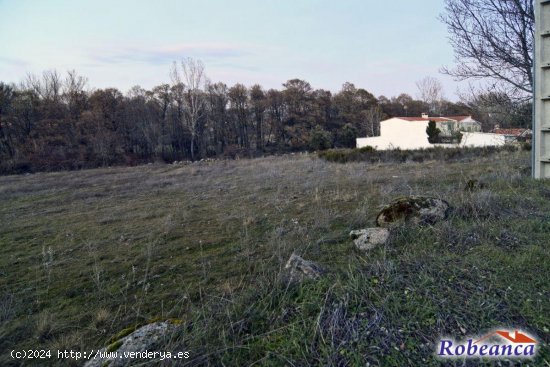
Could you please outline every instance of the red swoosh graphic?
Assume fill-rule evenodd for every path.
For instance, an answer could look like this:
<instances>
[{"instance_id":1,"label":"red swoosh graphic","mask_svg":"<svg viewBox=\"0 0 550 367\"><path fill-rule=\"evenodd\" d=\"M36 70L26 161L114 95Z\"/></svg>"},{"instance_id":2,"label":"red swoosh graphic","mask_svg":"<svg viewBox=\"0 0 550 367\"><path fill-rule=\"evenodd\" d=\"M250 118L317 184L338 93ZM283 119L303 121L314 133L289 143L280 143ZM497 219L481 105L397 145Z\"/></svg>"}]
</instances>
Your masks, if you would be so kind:
<instances>
[{"instance_id":1,"label":"red swoosh graphic","mask_svg":"<svg viewBox=\"0 0 550 367\"><path fill-rule=\"evenodd\" d=\"M537 343L537 341L524 334L517 330L515 330L514 334L516 335L513 337L511 336L509 331L500 331L500 330L485 336L475 342L474 344L478 343L496 334L508 340L513 343L522 344L524 343L533 344Z\"/></svg>"}]
</instances>

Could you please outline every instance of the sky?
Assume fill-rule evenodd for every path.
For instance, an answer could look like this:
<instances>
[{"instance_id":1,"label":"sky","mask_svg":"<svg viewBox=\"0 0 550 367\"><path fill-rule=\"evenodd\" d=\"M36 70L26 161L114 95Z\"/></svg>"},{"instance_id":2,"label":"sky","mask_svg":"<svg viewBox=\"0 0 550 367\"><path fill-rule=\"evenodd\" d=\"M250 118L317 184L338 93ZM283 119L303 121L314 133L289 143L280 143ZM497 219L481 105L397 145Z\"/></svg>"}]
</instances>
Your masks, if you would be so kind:
<instances>
[{"instance_id":1,"label":"sky","mask_svg":"<svg viewBox=\"0 0 550 367\"><path fill-rule=\"evenodd\" d=\"M149 1L139 0L0 0L0 81L18 83L29 73L38 74L45 70L55 69L61 72L75 70L89 79L89 86L96 88L116 87L124 92L136 84L146 88L170 82L169 70L172 63L188 57L203 60L208 78L214 82L221 81L230 85L241 83L249 86L257 83L266 88L280 88L285 81L295 78L306 80L314 87L338 91L344 82L350 82L376 95L395 96L403 92L418 97L417 81L427 76L436 77L443 83L446 97L455 101L458 84L449 77L438 73L442 66L452 66L454 61L453 51L447 40L447 30L437 17L443 10L443 0L394 1L364 0L164 0Z\"/></svg>"}]
</instances>

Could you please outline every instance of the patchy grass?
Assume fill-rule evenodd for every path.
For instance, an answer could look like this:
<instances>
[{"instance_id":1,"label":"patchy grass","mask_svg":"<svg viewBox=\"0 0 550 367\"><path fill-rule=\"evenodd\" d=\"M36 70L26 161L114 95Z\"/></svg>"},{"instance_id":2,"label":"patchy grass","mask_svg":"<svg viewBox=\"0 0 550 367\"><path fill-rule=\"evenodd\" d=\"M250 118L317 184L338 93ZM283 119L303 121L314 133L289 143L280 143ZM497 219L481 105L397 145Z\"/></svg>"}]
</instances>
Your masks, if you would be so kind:
<instances>
[{"instance_id":1,"label":"patchy grass","mask_svg":"<svg viewBox=\"0 0 550 367\"><path fill-rule=\"evenodd\" d=\"M420 162L393 164L362 162L336 164L308 155L177 165L160 165L0 177L0 365L20 365L6 354L12 349L90 349L104 346L122 330L158 318L182 319L183 330L165 348L189 350L191 356L184 365L344 365L371 366L441 365L434 357L434 344L441 334L459 338L500 326L524 328L536 334L542 343L538 359L524 364L541 366L549 364L550 316L550 183L532 180L528 177L529 153L505 151L470 157L468 162L442 162L427 158ZM372 226L381 206L402 195L430 195L446 199L454 208L448 221L425 227L404 226L393 232L388 245L365 254L356 252L347 236L350 230ZM320 281L293 285L283 283L280 276L286 261L293 251L329 270L329 274ZM479 190L463 190L473 178L486 184Z\"/></svg>"}]
</instances>

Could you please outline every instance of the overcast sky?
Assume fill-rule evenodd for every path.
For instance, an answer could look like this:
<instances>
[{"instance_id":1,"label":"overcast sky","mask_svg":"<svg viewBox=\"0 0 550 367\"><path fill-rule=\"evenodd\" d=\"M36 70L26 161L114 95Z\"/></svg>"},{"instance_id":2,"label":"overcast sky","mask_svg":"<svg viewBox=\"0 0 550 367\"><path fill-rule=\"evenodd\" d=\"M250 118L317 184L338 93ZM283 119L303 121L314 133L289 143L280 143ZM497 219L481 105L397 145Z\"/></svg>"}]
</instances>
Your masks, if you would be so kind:
<instances>
[{"instance_id":1,"label":"overcast sky","mask_svg":"<svg viewBox=\"0 0 550 367\"><path fill-rule=\"evenodd\" d=\"M137 84L147 88L169 81L169 67L174 60L190 57L204 60L207 74L212 81L222 81L230 85L239 82L248 85L258 83L267 88L279 88L286 80L294 78L306 79L313 87L337 91L346 80L377 95L395 96L403 91L417 97L415 82L426 76L437 77L444 83L447 98L454 99L457 85L451 78L439 74L440 66L453 64L453 49L448 45L446 28L436 19L443 9L442 0L391 1L369 0L195 0L158 0L154 1L126 0L0 0L0 81L18 83L28 72L37 73L47 69L67 70L72 69L87 77L91 87L116 87L124 91Z\"/></svg>"}]
</instances>

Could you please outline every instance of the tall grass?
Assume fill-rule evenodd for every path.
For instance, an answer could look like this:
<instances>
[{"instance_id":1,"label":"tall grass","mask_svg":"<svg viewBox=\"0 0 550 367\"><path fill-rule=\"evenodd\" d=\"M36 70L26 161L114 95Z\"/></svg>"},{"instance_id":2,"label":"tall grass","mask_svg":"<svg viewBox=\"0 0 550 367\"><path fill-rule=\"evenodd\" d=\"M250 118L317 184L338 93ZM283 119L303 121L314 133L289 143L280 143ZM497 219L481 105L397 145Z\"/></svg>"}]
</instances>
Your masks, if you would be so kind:
<instances>
[{"instance_id":1,"label":"tall grass","mask_svg":"<svg viewBox=\"0 0 550 367\"><path fill-rule=\"evenodd\" d=\"M533 365L544 365L549 359L549 237L550 183L530 180L528 173L529 158L526 152L504 150L446 162L433 160L400 164L362 161L336 164L307 155L181 165L162 165L0 177L0 289L3 296L0 302L0 364L20 365L5 353L13 348L100 348L122 330L158 318L182 319L182 328L163 349L190 351L191 357L182 365L333 365L441 365L433 356L434 344L441 334L461 338L498 326L522 327L533 332L541 341L540 355ZM379 208L397 196L414 194L443 197L454 207L448 221L425 227L404 226L393 232L387 245L364 254L356 251L348 237L349 230L373 226ZM285 281L284 264L293 252L320 264L328 273L322 280L293 285ZM480 190L464 191L472 178L486 183ZM478 365L459 362L455 365Z\"/></svg>"}]
</instances>

